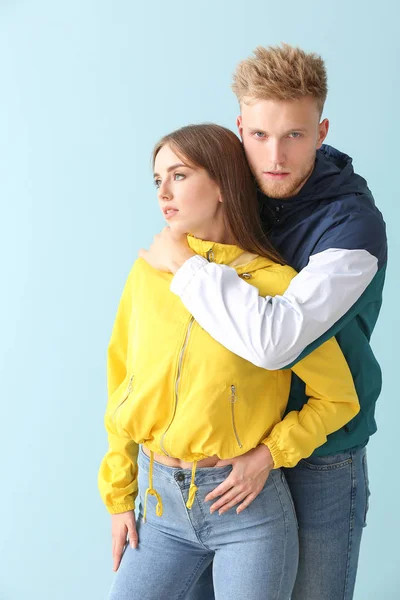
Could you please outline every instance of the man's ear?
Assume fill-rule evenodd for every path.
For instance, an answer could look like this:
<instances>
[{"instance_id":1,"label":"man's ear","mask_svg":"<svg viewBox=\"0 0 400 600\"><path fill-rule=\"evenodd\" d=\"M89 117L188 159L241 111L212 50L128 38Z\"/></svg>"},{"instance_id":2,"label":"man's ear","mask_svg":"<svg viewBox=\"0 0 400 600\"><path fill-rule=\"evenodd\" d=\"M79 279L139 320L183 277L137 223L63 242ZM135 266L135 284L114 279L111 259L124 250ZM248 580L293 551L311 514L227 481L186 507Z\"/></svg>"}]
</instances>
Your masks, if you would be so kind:
<instances>
[{"instance_id":1,"label":"man's ear","mask_svg":"<svg viewBox=\"0 0 400 600\"><path fill-rule=\"evenodd\" d=\"M243 140L243 130L242 121L242 117L240 114L237 118L236 122L239 134L242 140Z\"/></svg>"},{"instance_id":2,"label":"man's ear","mask_svg":"<svg viewBox=\"0 0 400 600\"><path fill-rule=\"evenodd\" d=\"M329 129L329 121L328 119L324 119L319 125L318 140L317 145L317 149L319 149L323 143L327 136Z\"/></svg>"}]
</instances>

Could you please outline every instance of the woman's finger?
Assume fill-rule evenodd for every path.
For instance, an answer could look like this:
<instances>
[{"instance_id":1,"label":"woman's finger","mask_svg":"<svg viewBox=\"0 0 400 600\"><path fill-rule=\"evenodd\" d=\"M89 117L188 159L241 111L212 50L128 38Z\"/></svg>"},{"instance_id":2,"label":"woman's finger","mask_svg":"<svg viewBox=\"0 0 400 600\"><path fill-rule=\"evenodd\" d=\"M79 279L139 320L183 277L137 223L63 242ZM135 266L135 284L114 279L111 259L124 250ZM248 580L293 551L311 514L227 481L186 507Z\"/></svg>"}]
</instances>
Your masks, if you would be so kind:
<instances>
[{"instance_id":1,"label":"woman's finger","mask_svg":"<svg viewBox=\"0 0 400 600\"><path fill-rule=\"evenodd\" d=\"M247 508L256 497L258 496L259 492L257 493L253 493L248 495L245 499L238 507L236 511L237 513L238 514Z\"/></svg>"},{"instance_id":2,"label":"woman's finger","mask_svg":"<svg viewBox=\"0 0 400 600\"><path fill-rule=\"evenodd\" d=\"M232 499L232 500L224 504L219 511L219 515L223 514L241 502L248 496L248 492L242 492L238 494Z\"/></svg>"},{"instance_id":3,"label":"woman's finger","mask_svg":"<svg viewBox=\"0 0 400 600\"><path fill-rule=\"evenodd\" d=\"M220 496L222 496L232 488L234 487L237 482L231 471L228 477L205 497L205 502L212 500Z\"/></svg>"},{"instance_id":4,"label":"woman's finger","mask_svg":"<svg viewBox=\"0 0 400 600\"><path fill-rule=\"evenodd\" d=\"M115 544L114 548L113 557L114 561L113 568L114 571L117 571L119 567L124 549L126 544L126 538L120 537L115 540Z\"/></svg>"},{"instance_id":5,"label":"woman's finger","mask_svg":"<svg viewBox=\"0 0 400 600\"><path fill-rule=\"evenodd\" d=\"M224 506L232 501L232 500L240 495L246 492L236 486L231 488L224 494L214 503L210 506L210 514L220 510Z\"/></svg>"},{"instance_id":6,"label":"woman's finger","mask_svg":"<svg viewBox=\"0 0 400 600\"><path fill-rule=\"evenodd\" d=\"M128 530L128 534L129 542L131 547L136 549L138 545L138 536L135 522L133 519L132 522L127 524Z\"/></svg>"}]
</instances>

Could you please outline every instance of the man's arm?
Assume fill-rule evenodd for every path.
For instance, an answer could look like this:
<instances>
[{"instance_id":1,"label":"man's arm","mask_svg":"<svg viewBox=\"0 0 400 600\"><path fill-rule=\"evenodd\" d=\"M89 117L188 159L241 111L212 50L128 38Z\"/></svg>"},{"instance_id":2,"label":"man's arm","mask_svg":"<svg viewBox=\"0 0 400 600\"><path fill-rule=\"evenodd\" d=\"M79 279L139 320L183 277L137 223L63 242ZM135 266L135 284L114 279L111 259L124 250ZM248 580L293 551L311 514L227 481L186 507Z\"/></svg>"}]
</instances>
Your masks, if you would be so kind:
<instances>
[{"instance_id":1,"label":"man's arm","mask_svg":"<svg viewBox=\"0 0 400 600\"><path fill-rule=\"evenodd\" d=\"M171 290L180 297L186 307L205 330L228 349L258 366L272 370L283 368L295 362L306 347L319 338L329 330L329 337L335 335L334 325L347 314L349 319L354 317L348 313L378 273L378 259L367 250L330 248L311 256L309 263L292 281L283 296L260 297L258 289L240 279L235 270L226 266L210 263L198 256L189 259L178 270L171 284Z\"/></svg>"}]
</instances>

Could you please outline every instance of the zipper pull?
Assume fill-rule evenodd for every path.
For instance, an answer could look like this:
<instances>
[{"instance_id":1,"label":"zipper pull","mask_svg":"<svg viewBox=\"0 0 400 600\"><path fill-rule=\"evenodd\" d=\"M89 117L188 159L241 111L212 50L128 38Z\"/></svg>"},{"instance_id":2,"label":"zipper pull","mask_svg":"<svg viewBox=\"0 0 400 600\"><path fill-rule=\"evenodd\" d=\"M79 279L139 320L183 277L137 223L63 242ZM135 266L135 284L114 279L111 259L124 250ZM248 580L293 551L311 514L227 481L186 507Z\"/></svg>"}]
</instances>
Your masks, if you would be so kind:
<instances>
[{"instance_id":1,"label":"zipper pull","mask_svg":"<svg viewBox=\"0 0 400 600\"><path fill-rule=\"evenodd\" d=\"M133 384L132 386L134 376L132 375L129 382L127 390L127 394L129 395L132 391Z\"/></svg>"},{"instance_id":2,"label":"zipper pull","mask_svg":"<svg viewBox=\"0 0 400 600\"><path fill-rule=\"evenodd\" d=\"M230 401L231 403L235 403L237 399L236 394L236 389L235 385L231 385L231 392Z\"/></svg>"}]
</instances>

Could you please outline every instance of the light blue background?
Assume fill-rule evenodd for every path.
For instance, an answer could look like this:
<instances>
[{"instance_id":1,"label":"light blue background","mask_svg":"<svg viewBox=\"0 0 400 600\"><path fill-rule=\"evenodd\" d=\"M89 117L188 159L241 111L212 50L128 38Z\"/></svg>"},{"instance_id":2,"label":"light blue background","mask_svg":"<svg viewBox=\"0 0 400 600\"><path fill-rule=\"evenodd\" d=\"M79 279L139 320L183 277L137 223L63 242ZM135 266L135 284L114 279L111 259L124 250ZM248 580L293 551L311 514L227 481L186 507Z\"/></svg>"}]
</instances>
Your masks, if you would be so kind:
<instances>
[{"instance_id":1,"label":"light blue background","mask_svg":"<svg viewBox=\"0 0 400 600\"><path fill-rule=\"evenodd\" d=\"M190 122L213 121L233 128L238 107L229 86L236 62L248 56L255 46L286 42L319 52L327 63L330 91L325 113L332 121L328 141L355 157L355 168L367 178L387 222L391 252L384 307L372 344L383 366L385 385L378 407L379 432L369 444L371 507L362 550L356 600L391 600L400 599L398 480L398 424L400 416L396 379L399 329L396 266L400 259L398 177L399 39L397 3L381 0L367 9L363 0L328 3L304 1L268 2L258 0L192 3L74 0L67 2L1 0L0 7L0 164L1 358L0 600L105 600L112 577L109 519L97 493L97 468L107 445L102 421L105 404L105 352L121 289L139 248L146 247L163 224L157 208L150 167L151 146L161 135Z\"/></svg>"}]
</instances>

